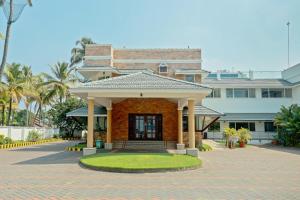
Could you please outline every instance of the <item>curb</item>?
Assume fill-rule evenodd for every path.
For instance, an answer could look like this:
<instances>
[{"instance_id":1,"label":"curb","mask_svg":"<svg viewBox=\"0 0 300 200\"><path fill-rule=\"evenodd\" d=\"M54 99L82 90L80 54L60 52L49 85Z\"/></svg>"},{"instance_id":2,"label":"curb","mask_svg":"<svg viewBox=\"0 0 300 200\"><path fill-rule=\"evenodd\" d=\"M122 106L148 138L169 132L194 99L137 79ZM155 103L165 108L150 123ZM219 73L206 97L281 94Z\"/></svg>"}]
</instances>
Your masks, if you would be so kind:
<instances>
[{"instance_id":1,"label":"curb","mask_svg":"<svg viewBox=\"0 0 300 200\"><path fill-rule=\"evenodd\" d=\"M29 146L42 144L47 143L53 142L62 141L61 139L45 139L47 140L43 140L34 142L26 142L11 144L6 144L0 145L0 149L9 149L13 148L24 147Z\"/></svg>"},{"instance_id":2,"label":"curb","mask_svg":"<svg viewBox=\"0 0 300 200\"><path fill-rule=\"evenodd\" d=\"M79 166L80 166L83 168L98 171L108 172L119 173L154 173L171 172L186 171L190 170L194 170L198 169L202 167L202 163L196 166L187 167L175 168L166 168L148 169L129 169L119 168L101 167L92 166L82 163L80 160L79 162Z\"/></svg>"},{"instance_id":3,"label":"curb","mask_svg":"<svg viewBox=\"0 0 300 200\"><path fill-rule=\"evenodd\" d=\"M75 152L73 151L79 152L83 150L82 148L78 147L67 147L66 146L65 151L72 151Z\"/></svg>"}]
</instances>

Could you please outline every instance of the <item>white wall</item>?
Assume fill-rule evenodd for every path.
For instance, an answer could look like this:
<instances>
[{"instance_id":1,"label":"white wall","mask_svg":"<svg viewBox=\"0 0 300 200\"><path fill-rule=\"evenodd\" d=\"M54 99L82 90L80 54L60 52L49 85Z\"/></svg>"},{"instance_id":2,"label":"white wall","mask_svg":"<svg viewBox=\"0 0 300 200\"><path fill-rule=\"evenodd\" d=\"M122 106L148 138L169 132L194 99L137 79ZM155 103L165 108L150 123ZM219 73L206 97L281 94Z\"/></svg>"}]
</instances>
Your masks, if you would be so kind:
<instances>
[{"instance_id":1,"label":"white wall","mask_svg":"<svg viewBox=\"0 0 300 200\"><path fill-rule=\"evenodd\" d=\"M226 98L226 88L221 88L221 98L205 98L203 101L203 105L218 111L225 113L275 113L279 112L280 108L282 105L287 106L291 105L294 101L294 98L263 98L261 96L261 90L260 88L256 88L256 98ZM299 87L297 92L293 90L293 97L294 97L294 93L299 93L296 95L300 95L300 89Z\"/></svg>"},{"instance_id":2,"label":"white wall","mask_svg":"<svg viewBox=\"0 0 300 200\"><path fill-rule=\"evenodd\" d=\"M37 130L43 139L53 137L54 134L58 134L59 133L59 129L47 128L28 127L6 127L0 126L0 135L4 135L5 137L9 137L14 140L26 140L27 137L29 132L32 130Z\"/></svg>"}]
</instances>

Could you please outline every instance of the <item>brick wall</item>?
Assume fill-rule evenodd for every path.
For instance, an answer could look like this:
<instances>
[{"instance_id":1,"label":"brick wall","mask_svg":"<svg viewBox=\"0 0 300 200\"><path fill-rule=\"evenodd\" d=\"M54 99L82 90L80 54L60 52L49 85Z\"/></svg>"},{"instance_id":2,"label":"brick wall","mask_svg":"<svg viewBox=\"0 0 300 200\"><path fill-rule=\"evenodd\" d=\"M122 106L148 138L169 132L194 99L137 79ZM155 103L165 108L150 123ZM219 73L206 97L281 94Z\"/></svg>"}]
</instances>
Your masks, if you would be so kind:
<instances>
[{"instance_id":1,"label":"brick wall","mask_svg":"<svg viewBox=\"0 0 300 200\"><path fill-rule=\"evenodd\" d=\"M129 49L115 49L113 55L114 53L114 59L165 59L165 60L172 59L179 59L177 60L184 59L201 59L201 50L199 49L139 49L135 50Z\"/></svg>"},{"instance_id":2,"label":"brick wall","mask_svg":"<svg viewBox=\"0 0 300 200\"><path fill-rule=\"evenodd\" d=\"M165 99L127 99L121 102L113 104L112 117L112 140L128 140L128 114L132 113L136 114L140 113L155 114L162 114L163 120L163 140L172 141L177 141L177 135L178 131L177 130L178 126L177 117L177 104L169 101Z\"/></svg>"}]
</instances>

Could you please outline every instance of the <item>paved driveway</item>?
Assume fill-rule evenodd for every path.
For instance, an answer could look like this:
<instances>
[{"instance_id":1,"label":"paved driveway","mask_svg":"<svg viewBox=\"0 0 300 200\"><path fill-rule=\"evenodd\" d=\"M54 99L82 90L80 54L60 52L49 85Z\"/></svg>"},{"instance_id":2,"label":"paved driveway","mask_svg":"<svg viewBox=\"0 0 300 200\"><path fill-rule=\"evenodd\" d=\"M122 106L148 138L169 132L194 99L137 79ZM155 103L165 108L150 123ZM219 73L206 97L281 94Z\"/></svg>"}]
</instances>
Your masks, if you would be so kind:
<instances>
[{"instance_id":1,"label":"paved driveway","mask_svg":"<svg viewBox=\"0 0 300 200\"><path fill-rule=\"evenodd\" d=\"M203 168L196 170L179 172L140 174L127 174L100 172L81 168L77 163L81 153L75 152L63 152L64 147L70 143L62 142L11 150L0 150L0 199L115 199L211 199L300 199L300 151L291 149L249 147L245 149L226 150L201 153L204 164Z\"/></svg>"}]
</instances>

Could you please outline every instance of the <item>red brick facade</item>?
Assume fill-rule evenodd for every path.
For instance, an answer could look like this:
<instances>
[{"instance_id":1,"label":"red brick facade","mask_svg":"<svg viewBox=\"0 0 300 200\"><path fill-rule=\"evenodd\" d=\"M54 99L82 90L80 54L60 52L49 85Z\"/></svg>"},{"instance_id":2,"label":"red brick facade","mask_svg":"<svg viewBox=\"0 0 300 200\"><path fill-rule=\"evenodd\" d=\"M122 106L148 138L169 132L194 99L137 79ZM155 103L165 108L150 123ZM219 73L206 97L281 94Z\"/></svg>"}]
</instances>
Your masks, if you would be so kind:
<instances>
[{"instance_id":1,"label":"red brick facade","mask_svg":"<svg viewBox=\"0 0 300 200\"><path fill-rule=\"evenodd\" d=\"M132 113L133 114L145 113L150 114L162 114L163 122L162 128L163 130L163 141L177 141L178 127L177 108L177 104L169 101L165 99L126 99L126 100L113 104L112 115L112 140L128 140L128 114Z\"/></svg>"}]
</instances>

